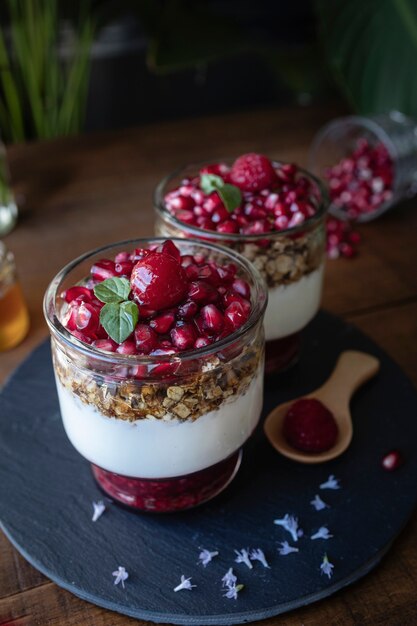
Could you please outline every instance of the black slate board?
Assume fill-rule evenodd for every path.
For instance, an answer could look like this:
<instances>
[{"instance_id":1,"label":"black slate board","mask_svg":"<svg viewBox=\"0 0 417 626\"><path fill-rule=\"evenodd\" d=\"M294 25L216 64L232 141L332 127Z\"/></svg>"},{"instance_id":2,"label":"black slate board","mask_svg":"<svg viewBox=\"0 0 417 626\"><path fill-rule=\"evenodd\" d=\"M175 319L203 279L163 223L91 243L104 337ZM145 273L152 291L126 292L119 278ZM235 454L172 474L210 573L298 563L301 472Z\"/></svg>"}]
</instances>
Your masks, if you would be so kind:
<instances>
[{"instance_id":1,"label":"black slate board","mask_svg":"<svg viewBox=\"0 0 417 626\"><path fill-rule=\"evenodd\" d=\"M67 441L60 418L48 343L41 344L14 374L0 395L0 517L3 530L22 555L34 566L59 585L90 602L140 619L181 624L234 624L263 619L321 599L361 577L378 562L409 517L417 501L417 397L414 388L396 364L359 331L322 311L306 330L300 364L287 375L267 382L264 414L276 404L316 388L328 377L340 352L346 348L367 351L382 359L381 374L357 393L352 406L355 428L354 440L348 451L339 459L320 466L304 466L282 458L267 443L260 428L245 449L241 469L230 487L212 502L192 511L172 515L136 514L112 504L98 522L91 523L92 501L103 497L90 474L89 467ZM277 551L278 542L290 539L289 535L272 521L288 512L297 515L306 535L298 541L299 553L281 557ZM244 565L234 563L234 550L249 546L263 548L272 568L265 569L257 562L251 571ZM220 580L231 565L245 587L237 601L224 598ZM391 448L400 448L407 462L395 472L389 473L381 469L381 456ZM221 554L205 569L197 563L199 548L218 549ZM319 491L318 486L333 472L344 486L340 491ZM121 564L130 573L125 589L113 585L112 572ZM327 541L311 541L308 535L327 524L334 537ZM331 580L321 575L319 567L325 551L335 568ZM172 592L182 573L198 586L192 591ZM316 513L309 503L318 492L332 507Z\"/></svg>"}]
</instances>

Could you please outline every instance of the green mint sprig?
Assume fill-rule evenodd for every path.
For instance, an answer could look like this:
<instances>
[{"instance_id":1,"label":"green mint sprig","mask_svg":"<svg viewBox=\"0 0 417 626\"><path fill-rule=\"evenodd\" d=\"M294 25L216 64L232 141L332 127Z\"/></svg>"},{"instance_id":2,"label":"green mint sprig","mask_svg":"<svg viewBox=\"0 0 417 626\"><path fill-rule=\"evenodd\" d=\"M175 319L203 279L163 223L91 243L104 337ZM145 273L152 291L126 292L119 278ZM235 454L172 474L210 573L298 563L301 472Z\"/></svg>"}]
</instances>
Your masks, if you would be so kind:
<instances>
[{"instance_id":1,"label":"green mint sprig","mask_svg":"<svg viewBox=\"0 0 417 626\"><path fill-rule=\"evenodd\" d=\"M108 334L116 343L121 344L134 330L138 321L139 313L137 304L128 299L131 290L129 281L123 277L115 277L104 280L94 287L94 294L100 301L105 303L100 312L100 322Z\"/></svg>"},{"instance_id":2,"label":"green mint sprig","mask_svg":"<svg viewBox=\"0 0 417 626\"><path fill-rule=\"evenodd\" d=\"M212 174L201 174L200 179L200 186L204 193L208 194L217 191L227 211L231 213L241 204L242 198L241 190L237 187L231 184L226 183L220 176Z\"/></svg>"}]
</instances>

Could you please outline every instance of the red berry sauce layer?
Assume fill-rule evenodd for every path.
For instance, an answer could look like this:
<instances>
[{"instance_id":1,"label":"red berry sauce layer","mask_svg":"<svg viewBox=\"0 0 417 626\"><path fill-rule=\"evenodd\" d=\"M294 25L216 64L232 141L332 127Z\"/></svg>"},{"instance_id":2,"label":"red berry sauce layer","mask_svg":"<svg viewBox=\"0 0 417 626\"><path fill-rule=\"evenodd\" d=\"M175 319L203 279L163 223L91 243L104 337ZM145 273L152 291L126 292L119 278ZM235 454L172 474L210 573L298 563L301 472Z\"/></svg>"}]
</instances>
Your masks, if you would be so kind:
<instances>
[{"instance_id":1,"label":"red berry sauce layer","mask_svg":"<svg viewBox=\"0 0 417 626\"><path fill-rule=\"evenodd\" d=\"M271 162L266 156L255 153L248 153L237 158L231 167L223 163L216 163L205 166L194 177L183 179L180 185L166 194L164 199L167 210L183 223L206 230L227 234L255 235L288 229L300 225L316 213L318 205L318 187L294 164L279 164ZM227 201L233 191L233 202Z\"/></svg>"},{"instance_id":2,"label":"red berry sauce layer","mask_svg":"<svg viewBox=\"0 0 417 626\"><path fill-rule=\"evenodd\" d=\"M232 263L221 265L206 259L202 254L182 255L173 242L169 240L163 243L152 245L148 248L118 253L114 259L103 259L94 263L84 285L75 285L60 295L67 302L61 323L78 339L103 351L131 355L161 356L202 348L228 336L235 331L247 321L251 313L250 285L237 275L237 267ZM131 332L119 342L111 330L112 326L107 323L104 307L110 307L117 313L117 307L124 307L124 315L130 316ZM98 290L98 284L107 289L103 297L103 289Z\"/></svg>"},{"instance_id":3,"label":"red berry sauce layer","mask_svg":"<svg viewBox=\"0 0 417 626\"><path fill-rule=\"evenodd\" d=\"M325 172L325 176L328 182L329 194L332 202L339 208L344 210L348 218L354 220L378 210L381 205L392 199L393 175L393 164L392 159L385 145L381 143L372 146L366 138L360 138L357 142L355 149L343 159Z\"/></svg>"},{"instance_id":4,"label":"red berry sauce layer","mask_svg":"<svg viewBox=\"0 0 417 626\"><path fill-rule=\"evenodd\" d=\"M324 452L333 447L336 442L338 435L338 427L332 413L318 400L311 398L303 398L291 405L284 419L283 431L285 437L290 445L295 448L302 451L312 453L319 453Z\"/></svg>"}]
</instances>

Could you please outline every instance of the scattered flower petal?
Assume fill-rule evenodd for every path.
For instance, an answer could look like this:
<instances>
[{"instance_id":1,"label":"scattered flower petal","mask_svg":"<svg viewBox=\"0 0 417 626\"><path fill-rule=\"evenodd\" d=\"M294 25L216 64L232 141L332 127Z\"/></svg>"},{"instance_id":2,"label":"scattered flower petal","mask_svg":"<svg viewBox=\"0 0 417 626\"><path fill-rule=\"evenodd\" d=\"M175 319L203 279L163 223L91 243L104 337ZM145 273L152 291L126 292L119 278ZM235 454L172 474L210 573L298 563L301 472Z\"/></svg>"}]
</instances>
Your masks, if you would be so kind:
<instances>
[{"instance_id":1,"label":"scattered flower petal","mask_svg":"<svg viewBox=\"0 0 417 626\"><path fill-rule=\"evenodd\" d=\"M340 489L339 479L336 479L334 475L330 475L326 482L320 484L320 489L330 489L335 490Z\"/></svg>"},{"instance_id":2,"label":"scattered flower petal","mask_svg":"<svg viewBox=\"0 0 417 626\"><path fill-rule=\"evenodd\" d=\"M250 569L254 568L253 567L249 557L249 553L248 549L242 549L241 551L235 550L235 552L237 556L235 560L236 563L244 563Z\"/></svg>"},{"instance_id":3,"label":"scattered flower petal","mask_svg":"<svg viewBox=\"0 0 417 626\"><path fill-rule=\"evenodd\" d=\"M334 537L329 532L328 528L325 526L321 526L318 531L310 537L312 540L321 539L328 539Z\"/></svg>"},{"instance_id":4,"label":"scattered flower petal","mask_svg":"<svg viewBox=\"0 0 417 626\"><path fill-rule=\"evenodd\" d=\"M111 573L115 577L114 584L118 586L119 582L124 589L125 587L124 581L128 579L129 575L125 568L121 566L119 566L117 570Z\"/></svg>"},{"instance_id":5,"label":"scattered flower petal","mask_svg":"<svg viewBox=\"0 0 417 626\"><path fill-rule=\"evenodd\" d=\"M286 541L280 543L281 547L281 548L278 549L280 555L287 555L291 553L294 553L299 552L299 549L295 547L288 545L290 544Z\"/></svg>"},{"instance_id":6,"label":"scattered flower petal","mask_svg":"<svg viewBox=\"0 0 417 626\"><path fill-rule=\"evenodd\" d=\"M256 560L260 562L265 568L270 568L263 551L262 550L258 548L259 549L252 549L249 556L252 561Z\"/></svg>"},{"instance_id":7,"label":"scattered flower petal","mask_svg":"<svg viewBox=\"0 0 417 626\"><path fill-rule=\"evenodd\" d=\"M331 576L332 578L334 565L330 562L327 556L327 554L324 554L323 560L320 566L321 572L323 574L327 575L330 580Z\"/></svg>"},{"instance_id":8,"label":"scattered flower petal","mask_svg":"<svg viewBox=\"0 0 417 626\"><path fill-rule=\"evenodd\" d=\"M229 586L225 594L223 594L224 596L225 597L229 599L233 599L237 600L238 594L244 587L244 585L243 584L239 584L237 585Z\"/></svg>"},{"instance_id":9,"label":"scattered flower petal","mask_svg":"<svg viewBox=\"0 0 417 626\"><path fill-rule=\"evenodd\" d=\"M191 577L189 578L185 578L185 576L181 574L181 581L179 585L178 586L174 588L174 592L177 592L181 590L190 590L196 586L189 581L191 581Z\"/></svg>"},{"instance_id":10,"label":"scattered flower petal","mask_svg":"<svg viewBox=\"0 0 417 626\"><path fill-rule=\"evenodd\" d=\"M324 502L320 496L316 494L314 498L310 503L316 511L320 511L326 508L330 508L328 504Z\"/></svg>"},{"instance_id":11,"label":"scattered flower petal","mask_svg":"<svg viewBox=\"0 0 417 626\"><path fill-rule=\"evenodd\" d=\"M217 551L211 551L204 549L200 552L199 557L199 561L205 568L210 561L215 557L218 556L219 552Z\"/></svg>"},{"instance_id":12,"label":"scattered flower petal","mask_svg":"<svg viewBox=\"0 0 417 626\"><path fill-rule=\"evenodd\" d=\"M233 572L233 568L230 568L224 576L223 575L222 581L222 585L225 587L232 587L236 585L237 579Z\"/></svg>"},{"instance_id":13,"label":"scattered flower petal","mask_svg":"<svg viewBox=\"0 0 417 626\"><path fill-rule=\"evenodd\" d=\"M283 518L274 520L274 524L281 526L291 534L293 541L298 541L298 538L303 535L303 531L298 527L298 520L296 517L286 514Z\"/></svg>"},{"instance_id":14,"label":"scattered flower petal","mask_svg":"<svg viewBox=\"0 0 417 626\"><path fill-rule=\"evenodd\" d=\"M101 499L100 501L91 503L93 504L94 511L92 517L92 521L95 522L99 519L106 509L106 507L103 501Z\"/></svg>"}]
</instances>

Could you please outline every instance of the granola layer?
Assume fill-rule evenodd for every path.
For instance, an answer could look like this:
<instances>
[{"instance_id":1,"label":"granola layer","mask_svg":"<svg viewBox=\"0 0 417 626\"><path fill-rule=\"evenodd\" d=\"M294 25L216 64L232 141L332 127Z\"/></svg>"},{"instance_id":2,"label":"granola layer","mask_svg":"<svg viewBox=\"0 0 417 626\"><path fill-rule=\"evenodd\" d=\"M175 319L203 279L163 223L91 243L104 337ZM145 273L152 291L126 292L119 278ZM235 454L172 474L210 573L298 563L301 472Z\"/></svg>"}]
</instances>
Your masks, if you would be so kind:
<instances>
[{"instance_id":1,"label":"granola layer","mask_svg":"<svg viewBox=\"0 0 417 626\"><path fill-rule=\"evenodd\" d=\"M259 374L263 365L263 349L261 345L245 347L239 355L230 362L224 362L215 356L203 364L201 371L191 376L179 377L177 382L171 377L169 381L145 382L130 379L116 380L108 376L75 366L63 352L53 344L53 356L56 375L63 387L76 396L86 405L93 405L102 415L132 422L145 419L171 421L194 421L209 412L216 410L225 402L232 402L238 397L246 393L251 381Z\"/></svg>"}]
</instances>

